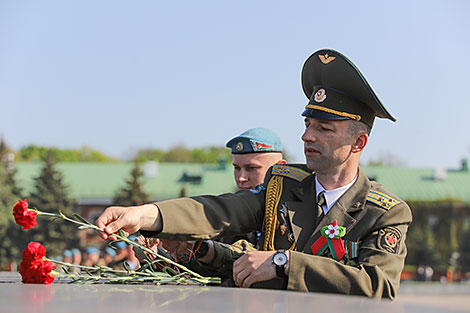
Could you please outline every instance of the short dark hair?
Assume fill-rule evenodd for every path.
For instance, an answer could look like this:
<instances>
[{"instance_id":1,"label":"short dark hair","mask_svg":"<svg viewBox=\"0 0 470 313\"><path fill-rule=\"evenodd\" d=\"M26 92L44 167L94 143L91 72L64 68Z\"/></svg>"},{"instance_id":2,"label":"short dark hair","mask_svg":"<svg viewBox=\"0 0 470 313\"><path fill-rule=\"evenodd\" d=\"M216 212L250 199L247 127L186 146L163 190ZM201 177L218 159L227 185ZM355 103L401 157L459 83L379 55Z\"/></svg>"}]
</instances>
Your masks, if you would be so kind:
<instances>
[{"instance_id":1,"label":"short dark hair","mask_svg":"<svg viewBox=\"0 0 470 313\"><path fill-rule=\"evenodd\" d=\"M367 135L370 135L371 129L371 127L362 122L355 120L349 120L349 124L348 133L352 136L353 136L362 131L367 133Z\"/></svg>"}]
</instances>

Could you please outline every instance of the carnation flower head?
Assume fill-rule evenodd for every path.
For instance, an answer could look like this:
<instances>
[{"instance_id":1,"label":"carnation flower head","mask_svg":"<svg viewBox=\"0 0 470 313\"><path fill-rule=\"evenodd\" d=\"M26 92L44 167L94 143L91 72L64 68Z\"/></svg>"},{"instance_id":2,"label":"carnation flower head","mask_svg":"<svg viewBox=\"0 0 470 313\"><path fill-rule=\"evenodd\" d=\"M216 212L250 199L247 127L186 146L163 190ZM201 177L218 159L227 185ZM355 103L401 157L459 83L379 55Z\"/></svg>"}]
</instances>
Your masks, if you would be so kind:
<instances>
[{"instance_id":1,"label":"carnation flower head","mask_svg":"<svg viewBox=\"0 0 470 313\"><path fill-rule=\"evenodd\" d=\"M22 283L49 284L53 282L55 277L51 272L55 267L51 261L47 260L39 259L41 260L34 260L30 262L26 261L22 261L20 264L20 273L22 277Z\"/></svg>"},{"instance_id":2,"label":"carnation flower head","mask_svg":"<svg viewBox=\"0 0 470 313\"><path fill-rule=\"evenodd\" d=\"M22 277L22 282L26 283L49 284L53 282L55 277L53 276L51 272L55 267L51 261L44 259L46 252L46 248L41 244L37 242L30 242L27 247L23 251L22 256L22 260L20 264L20 273Z\"/></svg>"},{"instance_id":3,"label":"carnation flower head","mask_svg":"<svg viewBox=\"0 0 470 313\"><path fill-rule=\"evenodd\" d=\"M22 255L22 260L30 262L34 260L40 260L44 258L46 254L46 249L41 243L35 242L29 242L28 246L23 250Z\"/></svg>"},{"instance_id":4,"label":"carnation flower head","mask_svg":"<svg viewBox=\"0 0 470 313\"><path fill-rule=\"evenodd\" d=\"M20 200L15 205L13 209L13 215L15 219L15 222L23 227L23 231L28 229L33 228L37 225L37 219L36 221L37 213L37 212L33 210L28 210L28 204L26 198L24 201Z\"/></svg>"}]
</instances>

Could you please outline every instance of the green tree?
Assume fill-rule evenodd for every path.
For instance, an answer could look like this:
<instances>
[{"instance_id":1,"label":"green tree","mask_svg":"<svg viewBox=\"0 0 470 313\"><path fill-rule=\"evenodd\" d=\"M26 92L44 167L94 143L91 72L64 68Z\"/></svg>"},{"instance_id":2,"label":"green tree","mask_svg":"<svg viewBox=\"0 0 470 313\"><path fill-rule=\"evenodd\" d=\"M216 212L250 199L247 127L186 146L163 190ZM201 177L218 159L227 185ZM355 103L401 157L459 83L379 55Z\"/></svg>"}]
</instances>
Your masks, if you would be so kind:
<instances>
[{"instance_id":1,"label":"green tree","mask_svg":"<svg viewBox=\"0 0 470 313\"><path fill-rule=\"evenodd\" d=\"M408 249L408 254L406 259L406 263L410 265L429 265L433 267L440 264L438 263L439 261L437 254L436 244L434 236L428 224L426 223L415 223L410 226L407 236L406 240L406 244Z\"/></svg>"},{"instance_id":2,"label":"green tree","mask_svg":"<svg viewBox=\"0 0 470 313\"><path fill-rule=\"evenodd\" d=\"M162 159L163 162L176 162L185 163L189 162L191 158L190 156L190 152L186 147L179 145L178 145L169 149L165 154Z\"/></svg>"},{"instance_id":3,"label":"green tree","mask_svg":"<svg viewBox=\"0 0 470 313\"><path fill-rule=\"evenodd\" d=\"M28 145L30 146L23 147L17 152L17 156L20 161L34 161L43 160L46 156L46 154L52 154L54 158L57 162L117 162L117 160L87 146L84 146L79 149L66 149L52 148L42 147L34 145Z\"/></svg>"},{"instance_id":4,"label":"green tree","mask_svg":"<svg viewBox=\"0 0 470 313\"><path fill-rule=\"evenodd\" d=\"M231 160L231 151L225 147L221 147L211 146L212 147L200 148L195 148L190 151L190 163L209 163L213 164L218 163L221 158L223 158L226 160Z\"/></svg>"},{"instance_id":5,"label":"green tree","mask_svg":"<svg viewBox=\"0 0 470 313\"><path fill-rule=\"evenodd\" d=\"M11 151L7 148L5 141L1 138L0 145L0 238L3 238L0 241L0 269L5 268L3 267L14 262L18 263L21 257L21 252L24 247L24 235L21 231L21 227L15 224L12 212L13 205L21 198L21 190L17 185L15 179L16 170L10 165L9 155L11 155Z\"/></svg>"},{"instance_id":6,"label":"green tree","mask_svg":"<svg viewBox=\"0 0 470 313\"><path fill-rule=\"evenodd\" d=\"M458 261L459 264L462 271L463 272L470 272L470 239L469 241L470 235L470 229L469 229L461 236L459 244L459 251L460 255Z\"/></svg>"},{"instance_id":7,"label":"green tree","mask_svg":"<svg viewBox=\"0 0 470 313\"><path fill-rule=\"evenodd\" d=\"M55 213L60 211L69 216L73 216L75 203L68 195L68 191L63 181L63 175L56 168L56 159L52 151L45 154L44 160L44 165L39 176L35 180L35 189L28 198L29 206L35 207L41 211ZM38 216L38 225L33 229L29 230L30 234L30 241L35 241L40 242L46 246L49 256L54 256L61 255L65 249L78 247L79 244L76 225L62 221L52 221L47 218Z\"/></svg>"},{"instance_id":8,"label":"green tree","mask_svg":"<svg viewBox=\"0 0 470 313\"><path fill-rule=\"evenodd\" d=\"M138 162L136 162L134 167L131 173L131 177L127 181L125 186L117 192L112 202L116 205L125 206L129 206L140 205L149 202L149 196L142 189L140 180L141 180L143 173L141 170Z\"/></svg>"},{"instance_id":9,"label":"green tree","mask_svg":"<svg viewBox=\"0 0 470 313\"><path fill-rule=\"evenodd\" d=\"M165 153L162 149L143 149L138 151L137 155L134 160L139 162L154 161L161 162Z\"/></svg>"}]
</instances>

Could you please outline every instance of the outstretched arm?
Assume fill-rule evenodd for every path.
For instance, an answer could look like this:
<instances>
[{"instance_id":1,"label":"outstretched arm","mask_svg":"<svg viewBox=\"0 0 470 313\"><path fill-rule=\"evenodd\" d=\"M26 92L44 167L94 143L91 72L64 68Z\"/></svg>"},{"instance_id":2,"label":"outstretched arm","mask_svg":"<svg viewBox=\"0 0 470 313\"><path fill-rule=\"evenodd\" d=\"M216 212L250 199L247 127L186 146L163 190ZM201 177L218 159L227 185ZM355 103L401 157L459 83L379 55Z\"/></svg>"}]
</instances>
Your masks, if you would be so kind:
<instances>
[{"instance_id":1,"label":"outstretched arm","mask_svg":"<svg viewBox=\"0 0 470 313\"><path fill-rule=\"evenodd\" d=\"M116 206L112 207L108 207L96 221L97 226L105 230L106 233L100 233L100 236L104 239L108 239L109 235L116 233L120 230L122 230L128 234L134 233L140 230L154 231L158 232L162 230L162 219L158 207L154 204L146 204L141 206L121 207Z\"/></svg>"}]
</instances>

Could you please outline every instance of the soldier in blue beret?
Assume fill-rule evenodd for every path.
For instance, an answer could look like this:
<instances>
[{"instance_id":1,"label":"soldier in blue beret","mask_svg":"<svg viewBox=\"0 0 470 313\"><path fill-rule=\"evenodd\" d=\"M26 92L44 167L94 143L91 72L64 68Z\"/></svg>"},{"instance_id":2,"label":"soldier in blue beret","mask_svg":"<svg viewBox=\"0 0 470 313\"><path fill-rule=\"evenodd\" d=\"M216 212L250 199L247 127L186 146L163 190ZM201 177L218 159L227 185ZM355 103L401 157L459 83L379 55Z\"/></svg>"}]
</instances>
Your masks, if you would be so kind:
<instances>
[{"instance_id":1,"label":"soldier in blue beret","mask_svg":"<svg viewBox=\"0 0 470 313\"><path fill-rule=\"evenodd\" d=\"M266 173L269 168L276 164L284 164L287 162L283 159L282 150L283 150L282 143L278 135L266 128L252 128L231 139L226 143L226 147L231 148L234 170L234 178L239 189L250 189L254 188L263 182Z\"/></svg>"},{"instance_id":2,"label":"soldier in blue beret","mask_svg":"<svg viewBox=\"0 0 470 313\"><path fill-rule=\"evenodd\" d=\"M252 193L260 192L263 187L262 183L269 168L276 164L287 164L282 155L283 148L281 140L278 135L269 129L259 127L246 130L238 136L231 139L226 143L226 147L231 149L234 171L234 178L239 189L251 189ZM233 254L237 254L248 251L254 250L260 234L259 232L254 232L249 234L232 237L226 237L219 239L223 244L207 240L201 243L196 242L194 247L198 247L196 255L198 260L212 266L214 270L219 270L223 265L212 262L214 254L218 254L220 258L231 259ZM231 246L226 244L234 244Z\"/></svg>"}]
</instances>

